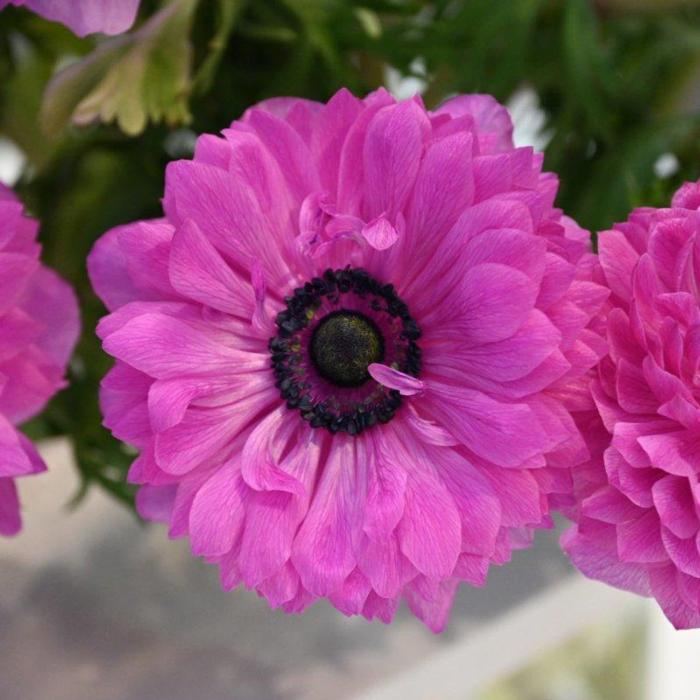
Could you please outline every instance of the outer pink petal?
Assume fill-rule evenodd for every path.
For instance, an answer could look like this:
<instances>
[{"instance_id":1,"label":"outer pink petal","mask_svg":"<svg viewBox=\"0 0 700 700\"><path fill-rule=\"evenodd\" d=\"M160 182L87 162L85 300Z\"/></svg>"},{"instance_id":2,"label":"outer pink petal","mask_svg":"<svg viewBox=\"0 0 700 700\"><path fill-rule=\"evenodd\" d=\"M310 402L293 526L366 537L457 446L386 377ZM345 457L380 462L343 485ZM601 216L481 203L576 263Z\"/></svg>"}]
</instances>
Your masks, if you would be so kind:
<instances>
[{"instance_id":1,"label":"outer pink petal","mask_svg":"<svg viewBox=\"0 0 700 700\"><path fill-rule=\"evenodd\" d=\"M506 108L489 95L483 94L473 94L471 95L462 95L449 99L437 110L436 114L448 114L455 118L467 115L471 116L478 128L480 149L482 153L493 153L511 150L513 146L512 136L513 128L510 116Z\"/></svg>"},{"instance_id":2,"label":"outer pink petal","mask_svg":"<svg viewBox=\"0 0 700 700\"><path fill-rule=\"evenodd\" d=\"M199 490L193 500L189 518L189 528L192 551L196 554L211 556L225 554L232 548L243 526L245 510L245 498L249 489L244 483L237 468L234 463L229 462L218 470Z\"/></svg>"},{"instance_id":3,"label":"outer pink petal","mask_svg":"<svg viewBox=\"0 0 700 700\"><path fill-rule=\"evenodd\" d=\"M405 205L418 172L425 140L429 127L428 119L424 111L414 101L407 101L394 106L384 108L374 117L367 130L363 155L365 207L364 214L365 219L372 219L384 213L392 220Z\"/></svg>"},{"instance_id":4,"label":"outer pink petal","mask_svg":"<svg viewBox=\"0 0 700 700\"><path fill-rule=\"evenodd\" d=\"M594 529L587 527L585 531L580 531L575 525L562 536L561 543L564 550L571 558L573 563L588 577L602 581L619 588L643 595L650 595L650 590L647 569L643 565L621 562L616 553L614 543L614 528L610 526L599 526Z\"/></svg>"},{"instance_id":5,"label":"outer pink petal","mask_svg":"<svg viewBox=\"0 0 700 700\"><path fill-rule=\"evenodd\" d=\"M0 478L0 535L7 536L12 536L18 533L21 528L20 508L16 488L13 479L9 478Z\"/></svg>"},{"instance_id":6,"label":"outer pink petal","mask_svg":"<svg viewBox=\"0 0 700 700\"><path fill-rule=\"evenodd\" d=\"M519 467L528 459L543 452L547 444L547 439L538 420L530 407L525 404L510 404L498 402L479 392L459 387L431 382L430 409L437 419L463 444L477 455L503 467Z\"/></svg>"},{"instance_id":7,"label":"outer pink petal","mask_svg":"<svg viewBox=\"0 0 700 700\"><path fill-rule=\"evenodd\" d=\"M85 36L89 34L98 32L110 35L115 35L127 31L133 24L141 0L13 0L13 4L24 5L29 9L53 21L58 21L67 26L79 36Z\"/></svg>"},{"instance_id":8,"label":"outer pink petal","mask_svg":"<svg viewBox=\"0 0 700 700\"><path fill-rule=\"evenodd\" d=\"M357 526L357 501L360 497L354 465L354 449L352 438L336 436L322 472L309 512L301 525L294 541L292 561L300 576L304 587L317 596L327 596L339 587L355 567L356 563L352 548L352 544Z\"/></svg>"},{"instance_id":9,"label":"outer pink petal","mask_svg":"<svg viewBox=\"0 0 700 700\"><path fill-rule=\"evenodd\" d=\"M193 221L187 220L176 230L170 250L169 275L172 286L182 295L212 308L248 319L251 315L254 301L252 288L249 282L243 280L235 274Z\"/></svg>"}]
</instances>

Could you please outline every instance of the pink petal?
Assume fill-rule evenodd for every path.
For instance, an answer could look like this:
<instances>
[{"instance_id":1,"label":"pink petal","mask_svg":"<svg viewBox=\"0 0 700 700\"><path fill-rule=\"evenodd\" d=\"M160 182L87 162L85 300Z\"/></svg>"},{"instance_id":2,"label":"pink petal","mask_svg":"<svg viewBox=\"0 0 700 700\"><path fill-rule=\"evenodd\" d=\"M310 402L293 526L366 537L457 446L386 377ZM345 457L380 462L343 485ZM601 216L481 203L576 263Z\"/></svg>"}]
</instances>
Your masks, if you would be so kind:
<instances>
[{"instance_id":1,"label":"pink petal","mask_svg":"<svg viewBox=\"0 0 700 700\"><path fill-rule=\"evenodd\" d=\"M410 250L426 250L430 252L439 236L444 235L457 220L460 215L473 201L474 187L472 164L473 139L470 133L458 132L429 145L418 171L407 220L409 230L413 235Z\"/></svg>"},{"instance_id":2,"label":"pink petal","mask_svg":"<svg viewBox=\"0 0 700 700\"><path fill-rule=\"evenodd\" d=\"M649 581L647 569L644 565L620 562L614 544L615 536L614 526L601 524L600 528L590 528L587 523L585 531L574 526L563 534L561 540L562 547L577 568L586 576L607 583L616 587L643 595L650 595Z\"/></svg>"},{"instance_id":3,"label":"pink petal","mask_svg":"<svg viewBox=\"0 0 700 700\"><path fill-rule=\"evenodd\" d=\"M399 235L396 229L385 216L380 216L362 227L361 234L368 243L376 250L382 251L390 248L398 240Z\"/></svg>"},{"instance_id":4,"label":"pink petal","mask_svg":"<svg viewBox=\"0 0 700 700\"><path fill-rule=\"evenodd\" d=\"M222 555L231 549L241 531L244 521L245 505L248 489L241 478L240 473L233 463L229 462L217 470L214 474L199 490L193 500L189 518L189 526L191 547L194 554L207 556Z\"/></svg>"},{"instance_id":5,"label":"pink petal","mask_svg":"<svg viewBox=\"0 0 700 700\"><path fill-rule=\"evenodd\" d=\"M637 563L654 563L666 561L667 555L661 539L659 518L654 511L649 511L644 515L637 519L621 523L616 526L619 556L622 561Z\"/></svg>"},{"instance_id":6,"label":"pink petal","mask_svg":"<svg viewBox=\"0 0 700 700\"><path fill-rule=\"evenodd\" d=\"M355 569L342 584L340 588L332 593L329 597L330 602L345 615L354 615L361 614L370 591L371 587L369 582L359 569Z\"/></svg>"},{"instance_id":7,"label":"pink petal","mask_svg":"<svg viewBox=\"0 0 700 700\"><path fill-rule=\"evenodd\" d=\"M20 4L50 20L59 22L66 25L76 34L81 37L97 32L109 35L121 34L131 27L135 19L141 0L13 0L13 4Z\"/></svg>"},{"instance_id":8,"label":"pink petal","mask_svg":"<svg viewBox=\"0 0 700 700\"><path fill-rule=\"evenodd\" d=\"M653 595L659 602L665 614L676 629L690 629L700 627L700 611L696 608L692 608L687 605L679 594L678 573L673 566L667 566L650 569L649 574Z\"/></svg>"},{"instance_id":9,"label":"pink petal","mask_svg":"<svg viewBox=\"0 0 700 700\"><path fill-rule=\"evenodd\" d=\"M414 377L386 365L377 363L373 363L368 366L368 371L374 380L386 387L391 389L398 390L402 396L411 396L420 394L425 390L425 386L424 382Z\"/></svg>"},{"instance_id":10,"label":"pink petal","mask_svg":"<svg viewBox=\"0 0 700 700\"><path fill-rule=\"evenodd\" d=\"M513 146L512 136L513 128L512 122L508 111L492 97L486 94L459 95L448 100L437 110L436 114L446 113L456 118L468 115L472 117L478 128L480 152L485 153L493 153L512 150Z\"/></svg>"},{"instance_id":11,"label":"pink petal","mask_svg":"<svg viewBox=\"0 0 700 700\"><path fill-rule=\"evenodd\" d=\"M409 584L406 588L404 595L411 611L428 626L431 631L437 634L445 629L459 581L453 580L441 582L439 586L439 591L434 599L427 599L421 592L415 583Z\"/></svg>"},{"instance_id":12,"label":"pink petal","mask_svg":"<svg viewBox=\"0 0 700 700\"><path fill-rule=\"evenodd\" d=\"M228 365L234 364L240 372L261 368L261 361L253 355L232 350L178 319L161 314L150 313L138 316L104 339L103 346L106 352L157 378L168 378L211 371L226 371Z\"/></svg>"},{"instance_id":13,"label":"pink petal","mask_svg":"<svg viewBox=\"0 0 700 700\"><path fill-rule=\"evenodd\" d=\"M417 470L409 471L406 487L404 514L397 531L401 550L416 568L430 578L441 579L452 574L460 551L461 537L461 522L454 500L447 490L437 479L431 478Z\"/></svg>"},{"instance_id":14,"label":"pink petal","mask_svg":"<svg viewBox=\"0 0 700 700\"><path fill-rule=\"evenodd\" d=\"M539 422L530 408L524 404L511 404L498 402L481 393L469 389L431 382L432 394L438 395L430 400L430 412L464 445L478 455L500 466L517 467L534 455L541 454L547 441Z\"/></svg>"},{"instance_id":15,"label":"pink petal","mask_svg":"<svg viewBox=\"0 0 700 700\"><path fill-rule=\"evenodd\" d=\"M7 536L11 536L15 535L20 531L21 527L20 506L15 485L13 479L9 478L0 478L0 535Z\"/></svg>"},{"instance_id":16,"label":"pink petal","mask_svg":"<svg viewBox=\"0 0 700 700\"><path fill-rule=\"evenodd\" d=\"M137 493L136 498L136 508L139 515L143 518L154 522L169 523L171 516L177 489L176 485L173 484L164 486L142 486Z\"/></svg>"},{"instance_id":17,"label":"pink petal","mask_svg":"<svg viewBox=\"0 0 700 700\"><path fill-rule=\"evenodd\" d=\"M697 511L693 493L689 481L685 478L669 475L658 480L652 487L652 493L654 504L663 525L676 536L682 538L688 538L694 535L700 528L700 518Z\"/></svg>"},{"instance_id":18,"label":"pink petal","mask_svg":"<svg viewBox=\"0 0 700 700\"><path fill-rule=\"evenodd\" d=\"M157 434L155 440L156 460L159 467L170 474L185 474L225 450L249 422L251 415L255 415L269 406L280 397L274 388L248 397L232 405L225 405L221 407L192 407L188 409L182 421L173 427Z\"/></svg>"},{"instance_id":19,"label":"pink petal","mask_svg":"<svg viewBox=\"0 0 700 700\"><path fill-rule=\"evenodd\" d=\"M247 317L253 307L253 291L250 285L235 274L193 221L187 220L175 232L170 250L169 276L174 289L184 296L216 309L242 317Z\"/></svg>"},{"instance_id":20,"label":"pink petal","mask_svg":"<svg viewBox=\"0 0 700 700\"><path fill-rule=\"evenodd\" d=\"M352 439L344 436L335 436L332 448L324 466L309 512L301 525L294 541L292 561L300 576L305 588L315 595L325 596L337 589L357 565L352 549L352 543L357 525L356 515L358 494L353 465L353 448Z\"/></svg>"},{"instance_id":21,"label":"pink petal","mask_svg":"<svg viewBox=\"0 0 700 700\"><path fill-rule=\"evenodd\" d=\"M414 101L407 101L397 105L384 108L374 117L367 130L363 154L365 209L364 216L371 219L385 213L392 221L398 212L404 207L413 186L419 167L425 139L429 129L429 123L425 113Z\"/></svg>"}]
</instances>

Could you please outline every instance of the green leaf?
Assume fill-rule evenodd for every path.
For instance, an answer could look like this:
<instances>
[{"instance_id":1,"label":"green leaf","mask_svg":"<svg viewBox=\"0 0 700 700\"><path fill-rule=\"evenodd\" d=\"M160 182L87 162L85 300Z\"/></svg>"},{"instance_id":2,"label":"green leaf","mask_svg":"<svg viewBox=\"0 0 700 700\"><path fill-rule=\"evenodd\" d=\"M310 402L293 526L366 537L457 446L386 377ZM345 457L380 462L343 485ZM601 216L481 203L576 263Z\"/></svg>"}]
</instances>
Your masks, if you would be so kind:
<instances>
[{"instance_id":1,"label":"green leaf","mask_svg":"<svg viewBox=\"0 0 700 700\"><path fill-rule=\"evenodd\" d=\"M605 135L609 134L613 113L608 95L612 92L610 82L612 74L602 47L596 16L589 0L567 0L563 26L563 43L566 75L570 82L568 90L570 98L570 108L585 114L591 126L599 133Z\"/></svg>"},{"instance_id":2,"label":"green leaf","mask_svg":"<svg viewBox=\"0 0 700 700\"><path fill-rule=\"evenodd\" d=\"M207 55L198 69L193 82L195 91L199 94L204 94L209 90L214 79L216 71L227 47L229 37L234 27L235 22L245 6L245 0L217 0L218 30L209 42L207 47L208 51Z\"/></svg>"},{"instance_id":3,"label":"green leaf","mask_svg":"<svg viewBox=\"0 0 700 700\"><path fill-rule=\"evenodd\" d=\"M40 118L42 129L47 136L55 138L63 131L70 121L79 104L101 84L111 67L119 61L129 49L131 42L130 37L119 37L104 43L85 58L69 66L62 71L49 83L41 105Z\"/></svg>"},{"instance_id":4,"label":"green leaf","mask_svg":"<svg viewBox=\"0 0 700 700\"><path fill-rule=\"evenodd\" d=\"M106 42L85 58L60 72L51 82L42 107L42 122L47 132L54 134L63 129L69 120L81 126L96 121L108 122L116 121L122 131L132 136L141 133L149 122L165 122L171 125L188 123L191 118L187 102L192 88L192 47L189 39L193 15L199 0L173 0L136 32Z\"/></svg>"}]
</instances>

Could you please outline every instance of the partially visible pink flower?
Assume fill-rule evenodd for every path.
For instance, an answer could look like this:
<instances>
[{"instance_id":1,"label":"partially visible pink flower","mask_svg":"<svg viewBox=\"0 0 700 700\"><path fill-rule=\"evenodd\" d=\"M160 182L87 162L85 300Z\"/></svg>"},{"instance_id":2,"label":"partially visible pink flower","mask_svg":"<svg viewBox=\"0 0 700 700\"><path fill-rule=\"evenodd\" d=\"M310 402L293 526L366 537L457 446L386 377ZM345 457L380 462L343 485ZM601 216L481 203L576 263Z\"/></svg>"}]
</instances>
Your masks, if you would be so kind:
<instances>
[{"instance_id":1,"label":"partially visible pink flower","mask_svg":"<svg viewBox=\"0 0 700 700\"><path fill-rule=\"evenodd\" d=\"M118 360L103 382L102 405L107 427L141 451L128 476L141 486L136 503L144 516L169 523L171 537L189 536L193 552L219 565L224 588L246 585L286 612L299 612L324 597L342 612L390 621L401 599L436 632L444 627L459 581L483 586L490 565L507 562L513 549L529 546L534 529L550 526L550 506L570 503L570 465L590 457L569 412L591 410L586 376L606 350L601 337L588 328L608 293L592 281L595 263L587 234L553 207L557 178L541 172L542 156L513 146L508 112L489 96L457 97L432 113L417 99L397 103L382 89L361 101L343 89L326 104L278 98L251 109L220 136L204 135L198 140L194 160L171 163L167 168L163 219L124 225L105 234L88 259L93 286L111 311L98 328L105 349Z\"/></svg>"},{"instance_id":2,"label":"partially visible pink flower","mask_svg":"<svg viewBox=\"0 0 700 700\"><path fill-rule=\"evenodd\" d=\"M36 240L38 223L24 215L23 207L11 191L0 185L0 535L15 535L21 527L19 505L14 480L18 477L43 471L45 467L31 442L14 427L37 414L53 394L64 385L63 375L78 334L78 309L75 297L69 286L54 273L39 263L40 248Z\"/></svg>"},{"instance_id":3,"label":"partially visible pink flower","mask_svg":"<svg viewBox=\"0 0 700 700\"><path fill-rule=\"evenodd\" d=\"M133 24L141 0L0 0L0 11L9 5L22 6L50 20L62 23L72 30L77 35L82 37L94 33L101 33L109 35L115 35L127 31Z\"/></svg>"},{"instance_id":4,"label":"partially visible pink flower","mask_svg":"<svg viewBox=\"0 0 700 700\"><path fill-rule=\"evenodd\" d=\"M612 294L606 322L610 354L601 363L592 390L599 416L591 416L586 430L592 442L594 459L574 470L578 507L570 513L576 524L563 536L563 545L577 567L588 576L634 592L655 597L672 623L680 629L700 626L700 183L686 183L675 195L670 208L634 210L626 222L600 234L600 262Z\"/></svg>"}]
</instances>

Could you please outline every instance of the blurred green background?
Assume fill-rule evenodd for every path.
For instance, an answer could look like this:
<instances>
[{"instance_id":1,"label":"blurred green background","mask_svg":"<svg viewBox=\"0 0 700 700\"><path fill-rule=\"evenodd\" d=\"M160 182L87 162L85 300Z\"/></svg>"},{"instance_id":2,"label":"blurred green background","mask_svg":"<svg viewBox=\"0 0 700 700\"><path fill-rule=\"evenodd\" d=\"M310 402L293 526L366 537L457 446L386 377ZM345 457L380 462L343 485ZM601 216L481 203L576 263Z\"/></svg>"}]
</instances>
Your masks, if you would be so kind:
<instances>
[{"instance_id":1,"label":"blurred green background","mask_svg":"<svg viewBox=\"0 0 700 700\"><path fill-rule=\"evenodd\" d=\"M560 174L559 205L586 227L598 231L625 217L634 205L663 205L680 182L700 176L700 3L664 0L448 0L429 2L402 0L173 0L164 3L143 0L137 25L122 37L78 39L64 28L14 7L0 13L0 137L18 146L27 159L17 188L33 214L41 219L45 259L75 285L82 303L84 334L71 369L72 383L28 429L34 437L67 433L72 436L85 488L98 483L129 505L133 496L123 477L132 456L100 426L96 387L109 365L92 333L103 308L90 291L85 272L85 258L97 236L116 224L160 214L164 165L173 158L189 157L196 133L220 131L252 104L269 96L292 95L325 100L343 85L360 95L387 83L403 92L419 86L429 108L453 93L483 91L513 105L530 124L530 137L546 149L546 168Z\"/></svg>"}]
</instances>

